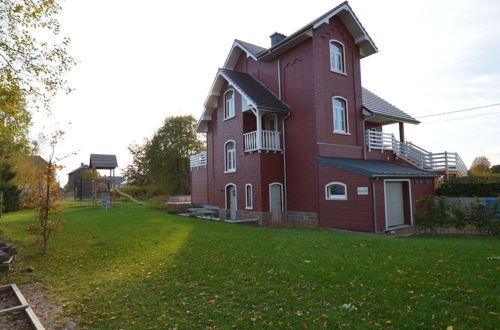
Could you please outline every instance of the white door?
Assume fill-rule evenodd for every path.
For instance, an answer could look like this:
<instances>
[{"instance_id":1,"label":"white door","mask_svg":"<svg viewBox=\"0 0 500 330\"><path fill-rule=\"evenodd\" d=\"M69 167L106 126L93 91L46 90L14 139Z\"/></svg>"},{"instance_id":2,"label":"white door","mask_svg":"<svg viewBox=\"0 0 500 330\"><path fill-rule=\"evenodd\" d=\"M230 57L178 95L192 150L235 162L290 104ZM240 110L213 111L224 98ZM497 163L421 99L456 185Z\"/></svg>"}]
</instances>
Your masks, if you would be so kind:
<instances>
[{"instance_id":1,"label":"white door","mask_svg":"<svg viewBox=\"0 0 500 330\"><path fill-rule=\"evenodd\" d=\"M403 191L403 182L386 182L385 185L386 189L385 190L386 216L387 226L392 227L402 225L404 224L404 214Z\"/></svg>"},{"instance_id":2,"label":"white door","mask_svg":"<svg viewBox=\"0 0 500 330\"><path fill-rule=\"evenodd\" d=\"M282 186L279 184L271 184L270 187L270 208L272 215L272 221L274 222L281 221L282 219Z\"/></svg>"},{"instance_id":3,"label":"white door","mask_svg":"<svg viewBox=\"0 0 500 330\"><path fill-rule=\"evenodd\" d=\"M235 220L236 218L237 203L236 198L236 189L234 185L230 185L227 189L228 199L229 217L231 220Z\"/></svg>"}]
</instances>

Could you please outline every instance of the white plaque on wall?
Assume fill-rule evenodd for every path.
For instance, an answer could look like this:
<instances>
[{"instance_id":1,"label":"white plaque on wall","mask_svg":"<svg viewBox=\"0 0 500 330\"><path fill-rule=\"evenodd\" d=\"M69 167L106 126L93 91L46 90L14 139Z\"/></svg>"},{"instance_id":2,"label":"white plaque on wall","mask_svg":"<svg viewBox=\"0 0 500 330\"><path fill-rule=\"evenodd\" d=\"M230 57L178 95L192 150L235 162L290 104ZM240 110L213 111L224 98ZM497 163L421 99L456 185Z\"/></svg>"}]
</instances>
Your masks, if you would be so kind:
<instances>
[{"instance_id":1,"label":"white plaque on wall","mask_svg":"<svg viewBox=\"0 0 500 330\"><path fill-rule=\"evenodd\" d=\"M357 194L360 195L368 195L368 187L357 187Z\"/></svg>"}]
</instances>

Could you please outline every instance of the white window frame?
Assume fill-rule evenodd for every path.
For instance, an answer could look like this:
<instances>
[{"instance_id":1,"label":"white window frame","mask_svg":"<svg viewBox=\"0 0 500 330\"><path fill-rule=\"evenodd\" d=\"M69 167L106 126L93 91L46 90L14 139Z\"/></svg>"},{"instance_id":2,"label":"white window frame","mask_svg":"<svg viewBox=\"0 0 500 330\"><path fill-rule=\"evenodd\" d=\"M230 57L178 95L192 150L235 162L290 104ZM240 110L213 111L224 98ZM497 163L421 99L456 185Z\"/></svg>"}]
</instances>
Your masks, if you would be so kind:
<instances>
[{"instance_id":1,"label":"white window frame","mask_svg":"<svg viewBox=\"0 0 500 330\"><path fill-rule=\"evenodd\" d=\"M325 199L328 200L347 200L347 185L341 182L331 182L325 185ZM333 185L340 185L344 187L344 194L342 195L330 195L329 188L329 187Z\"/></svg>"},{"instance_id":2,"label":"white window frame","mask_svg":"<svg viewBox=\"0 0 500 330\"><path fill-rule=\"evenodd\" d=\"M350 135L349 128L348 107L348 103L347 99L341 96L333 96L331 100L332 110L332 115L333 133L337 134ZM335 114L336 110L335 105L335 100L338 99L343 100L345 105L344 112L344 130L336 130L335 125L335 118L336 118Z\"/></svg>"},{"instance_id":3,"label":"white window frame","mask_svg":"<svg viewBox=\"0 0 500 330\"><path fill-rule=\"evenodd\" d=\"M236 144L235 140L229 140L225 142L224 147L224 173L235 173L236 171ZM229 143L233 143L234 146L233 153L234 167L230 168L228 168L228 153L227 146Z\"/></svg>"},{"instance_id":4,"label":"white window frame","mask_svg":"<svg viewBox=\"0 0 500 330\"><path fill-rule=\"evenodd\" d=\"M278 130L278 118L276 114L269 114L264 117L264 124L265 130L272 131L277 132ZM274 127L270 130L268 128L268 121L270 118L274 118Z\"/></svg>"},{"instance_id":5,"label":"white window frame","mask_svg":"<svg viewBox=\"0 0 500 330\"><path fill-rule=\"evenodd\" d=\"M246 207L245 208L250 210L253 209L253 189L252 184L246 184L245 187L245 203ZM247 189L250 188L250 190ZM249 201L250 203L250 204L248 203ZM250 195L249 193L250 191ZM250 200L249 198L250 196Z\"/></svg>"},{"instance_id":6,"label":"white window frame","mask_svg":"<svg viewBox=\"0 0 500 330\"><path fill-rule=\"evenodd\" d=\"M223 111L224 109L224 120L227 120L235 117L236 110L235 107L235 93L234 89L228 89L224 94L223 100L224 102ZM227 94L231 92L232 94L231 102L232 110L232 114L228 115L227 110Z\"/></svg>"},{"instance_id":7,"label":"white window frame","mask_svg":"<svg viewBox=\"0 0 500 330\"><path fill-rule=\"evenodd\" d=\"M330 71L341 74L346 75L345 60L345 47L343 43L337 40L333 39L332 38L329 42L329 46L330 64ZM332 60L332 44L334 43L338 44L341 48L341 53L335 52L335 55L340 55L341 62L341 66L342 70L338 70L338 69L334 67L334 63Z\"/></svg>"}]
</instances>

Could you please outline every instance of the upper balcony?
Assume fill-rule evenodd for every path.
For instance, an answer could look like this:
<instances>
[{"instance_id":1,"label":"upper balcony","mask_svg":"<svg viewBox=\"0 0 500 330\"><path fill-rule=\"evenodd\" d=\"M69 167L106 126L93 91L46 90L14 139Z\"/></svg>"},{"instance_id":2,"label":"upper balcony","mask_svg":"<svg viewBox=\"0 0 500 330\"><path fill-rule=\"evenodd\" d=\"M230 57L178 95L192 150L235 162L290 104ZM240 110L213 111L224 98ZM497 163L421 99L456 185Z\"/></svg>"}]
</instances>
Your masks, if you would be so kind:
<instances>
[{"instance_id":1,"label":"upper balcony","mask_svg":"<svg viewBox=\"0 0 500 330\"><path fill-rule=\"evenodd\" d=\"M205 166L207 165L207 153L208 152L204 151L197 154L190 156L190 167L191 169L196 167Z\"/></svg>"},{"instance_id":2,"label":"upper balcony","mask_svg":"<svg viewBox=\"0 0 500 330\"><path fill-rule=\"evenodd\" d=\"M394 134L375 131L367 130L365 135L366 141L366 145L369 151L374 150L388 150L393 152L397 158L401 159L410 164L418 168L429 170L447 176L451 175L458 176L466 176L468 171L466 166L460 157L457 152L449 152L433 153L417 146L410 142L403 142L396 139Z\"/></svg>"},{"instance_id":3,"label":"upper balcony","mask_svg":"<svg viewBox=\"0 0 500 330\"><path fill-rule=\"evenodd\" d=\"M244 138L244 151L247 152L263 151L270 152L280 152L282 151L281 147L280 132L267 130L263 130L261 131L254 131L243 134Z\"/></svg>"}]
</instances>

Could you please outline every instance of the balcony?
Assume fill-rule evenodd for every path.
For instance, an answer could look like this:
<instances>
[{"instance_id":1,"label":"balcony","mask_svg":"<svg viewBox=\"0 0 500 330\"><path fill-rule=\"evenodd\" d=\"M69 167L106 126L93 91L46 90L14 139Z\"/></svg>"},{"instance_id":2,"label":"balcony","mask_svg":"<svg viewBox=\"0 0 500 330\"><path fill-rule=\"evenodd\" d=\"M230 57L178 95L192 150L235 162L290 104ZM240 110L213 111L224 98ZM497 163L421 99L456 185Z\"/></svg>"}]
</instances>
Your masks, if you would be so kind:
<instances>
[{"instance_id":1,"label":"balcony","mask_svg":"<svg viewBox=\"0 0 500 330\"><path fill-rule=\"evenodd\" d=\"M369 151L374 150L388 150L393 152L397 157L418 168L432 171L446 175L467 176L467 168L457 152L449 152L433 153L417 146L410 142L402 142L396 139L394 134L375 131L367 130L365 135L366 139L366 145Z\"/></svg>"},{"instance_id":2,"label":"balcony","mask_svg":"<svg viewBox=\"0 0 500 330\"><path fill-rule=\"evenodd\" d=\"M191 169L196 167L205 166L207 165L207 155L206 151L203 151L198 154L190 156L190 167Z\"/></svg>"},{"instance_id":3,"label":"balcony","mask_svg":"<svg viewBox=\"0 0 500 330\"><path fill-rule=\"evenodd\" d=\"M253 131L248 133L244 133L244 151L247 152L261 151L274 152L281 152L280 132L276 131L262 130L259 135L258 131Z\"/></svg>"}]
</instances>

